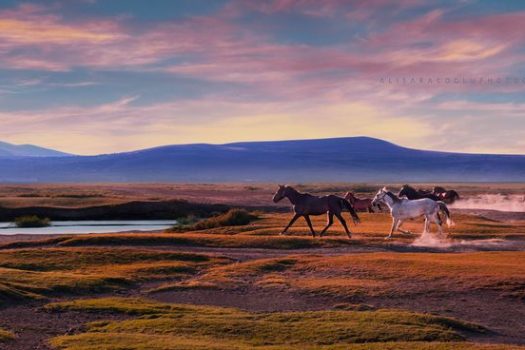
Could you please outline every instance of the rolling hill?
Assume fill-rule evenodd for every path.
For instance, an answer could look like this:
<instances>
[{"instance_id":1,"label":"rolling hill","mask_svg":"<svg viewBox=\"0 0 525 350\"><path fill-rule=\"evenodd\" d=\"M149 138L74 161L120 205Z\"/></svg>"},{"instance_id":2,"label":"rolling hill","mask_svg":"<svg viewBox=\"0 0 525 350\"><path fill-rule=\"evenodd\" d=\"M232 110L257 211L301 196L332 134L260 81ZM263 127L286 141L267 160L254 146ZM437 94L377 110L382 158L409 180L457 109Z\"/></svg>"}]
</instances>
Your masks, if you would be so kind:
<instances>
[{"instance_id":1,"label":"rolling hill","mask_svg":"<svg viewBox=\"0 0 525 350\"><path fill-rule=\"evenodd\" d=\"M219 145L203 144L173 145L122 153L92 156L0 158L0 181L5 182L217 182L235 182L242 181L275 182L342 181L353 182L380 181L404 182L445 181L481 182L486 181L511 182L525 181L525 155L497 155L453 153L415 150L399 146L382 140L365 137L262 142L244 142Z\"/></svg>"},{"instance_id":2,"label":"rolling hill","mask_svg":"<svg viewBox=\"0 0 525 350\"><path fill-rule=\"evenodd\" d=\"M0 142L0 157L55 157L68 156L69 154L50 149L32 145L27 144L21 145L16 145L4 142Z\"/></svg>"}]
</instances>

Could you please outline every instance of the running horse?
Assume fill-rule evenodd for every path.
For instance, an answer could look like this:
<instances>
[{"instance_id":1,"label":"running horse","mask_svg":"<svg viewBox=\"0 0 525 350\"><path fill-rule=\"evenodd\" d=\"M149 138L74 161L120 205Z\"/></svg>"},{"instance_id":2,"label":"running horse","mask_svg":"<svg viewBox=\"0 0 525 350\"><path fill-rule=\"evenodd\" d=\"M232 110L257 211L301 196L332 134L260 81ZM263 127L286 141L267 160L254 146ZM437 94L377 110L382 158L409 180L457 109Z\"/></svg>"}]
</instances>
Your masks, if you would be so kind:
<instances>
[{"instance_id":1,"label":"running horse","mask_svg":"<svg viewBox=\"0 0 525 350\"><path fill-rule=\"evenodd\" d=\"M368 211L369 213L373 213L374 211L372 203L372 199L368 198L358 198L351 192L347 192L344 197L354 208L357 211L361 211L365 212Z\"/></svg>"},{"instance_id":2,"label":"running horse","mask_svg":"<svg viewBox=\"0 0 525 350\"><path fill-rule=\"evenodd\" d=\"M439 235L443 235L442 225L443 223L439 215L440 211L444 214L448 228L453 225L448 208L444 202L440 201L434 201L428 198L424 198L413 200L398 197L384 187L378 191L373 200L373 204L384 203L390 210L392 221L391 231L386 238L390 239L395 231L399 231L403 233L411 233L400 228L404 220L425 216L425 221L423 235L429 231L431 222L437 223Z\"/></svg>"},{"instance_id":3,"label":"running horse","mask_svg":"<svg viewBox=\"0 0 525 350\"><path fill-rule=\"evenodd\" d=\"M313 237L315 237L316 233L313 227L309 216L327 214L327 224L320 233L321 237L333 223L334 216L339 220L344 228L347 235L351 239L351 233L347 226L346 222L341 214L344 209L347 209L350 213L354 223L357 224L360 220L356 212L350 202L343 198L333 195L329 195L320 197L305 193L301 193L290 186L284 185L280 185L273 197L273 202L276 203L286 197L293 204L294 215L288 224L280 234L285 234L287 231L295 222L299 217L303 217L308 225Z\"/></svg>"},{"instance_id":4,"label":"running horse","mask_svg":"<svg viewBox=\"0 0 525 350\"><path fill-rule=\"evenodd\" d=\"M439 186L434 187L434 188L432 193L438 197L441 200L447 204L453 204L455 201L460 199L460 197L457 191L453 190L447 190L443 187Z\"/></svg>"},{"instance_id":5,"label":"running horse","mask_svg":"<svg viewBox=\"0 0 525 350\"><path fill-rule=\"evenodd\" d=\"M404 184L398 194L398 197L402 197L404 196L410 200L413 200L427 198L435 201L439 201L440 199L437 195L429 191L419 190L414 189L414 188L407 184Z\"/></svg>"}]
</instances>

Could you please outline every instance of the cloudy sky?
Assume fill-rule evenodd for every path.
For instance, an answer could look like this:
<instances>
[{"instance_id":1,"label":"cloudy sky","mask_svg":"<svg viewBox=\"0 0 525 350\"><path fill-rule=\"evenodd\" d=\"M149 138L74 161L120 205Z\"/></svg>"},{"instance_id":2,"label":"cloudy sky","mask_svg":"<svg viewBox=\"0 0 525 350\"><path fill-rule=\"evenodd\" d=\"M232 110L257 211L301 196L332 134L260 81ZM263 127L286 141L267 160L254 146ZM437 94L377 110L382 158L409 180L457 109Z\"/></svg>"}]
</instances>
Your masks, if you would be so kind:
<instances>
[{"instance_id":1,"label":"cloudy sky","mask_svg":"<svg viewBox=\"0 0 525 350\"><path fill-rule=\"evenodd\" d=\"M222 143L233 141L299 139L366 135L385 139L409 147L452 151L525 154L525 1L345 0L155 0L56 0L31 2L0 0L0 140L13 143L31 143L79 154L107 153L161 145L199 142Z\"/></svg>"}]
</instances>

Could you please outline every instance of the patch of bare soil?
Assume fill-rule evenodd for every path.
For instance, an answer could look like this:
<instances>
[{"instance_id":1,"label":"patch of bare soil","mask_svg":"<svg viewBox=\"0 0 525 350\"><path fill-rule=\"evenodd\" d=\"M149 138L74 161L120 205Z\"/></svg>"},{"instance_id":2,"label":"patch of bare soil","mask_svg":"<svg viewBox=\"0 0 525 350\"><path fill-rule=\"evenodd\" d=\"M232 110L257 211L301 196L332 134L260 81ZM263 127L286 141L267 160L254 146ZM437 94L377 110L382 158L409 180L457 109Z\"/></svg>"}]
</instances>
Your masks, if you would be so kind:
<instances>
[{"instance_id":1,"label":"patch of bare soil","mask_svg":"<svg viewBox=\"0 0 525 350\"><path fill-rule=\"evenodd\" d=\"M33 234L24 234L8 235L4 235L0 234L0 245L6 244L8 243L26 241L32 241L48 239L55 238L60 236L62 235L57 235L45 234L41 235Z\"/></svg>"},{"instance_id":2,"label":"patch of bare soil","mask_svg":"<svg viewBox=\"0 0 525 350\"><path fill-rule=\"evenodd\" d=\"M0 345L0 350L47 350L52 349L48 344L49 339L56 336L81 332L83 325L89 322L99 320L108 320L123 319L123 315L85 313L79 312L47 312L41 308L44 303L32 303L34 304L15 305L0 310L0 326L4 327L12 332L16 334L16 339Z\"/></svg>"},{"instance_id":3,"label":"patch of bare soil","mask_svg":"<svg viewBox=\"0 0 525 350\"><path fill-rule=\"evenodd\" d=\"M312 296L304 294L285 291L278 291L269 289L247 288L232 290L207 290L199 289L161 292L150 294L151 298L162 302L220 306L225 307L233 307L245 310L259 312L296 311L306 311L321 310L333 307L335 300L332 298Z\"/></svg>"}]
</instances>

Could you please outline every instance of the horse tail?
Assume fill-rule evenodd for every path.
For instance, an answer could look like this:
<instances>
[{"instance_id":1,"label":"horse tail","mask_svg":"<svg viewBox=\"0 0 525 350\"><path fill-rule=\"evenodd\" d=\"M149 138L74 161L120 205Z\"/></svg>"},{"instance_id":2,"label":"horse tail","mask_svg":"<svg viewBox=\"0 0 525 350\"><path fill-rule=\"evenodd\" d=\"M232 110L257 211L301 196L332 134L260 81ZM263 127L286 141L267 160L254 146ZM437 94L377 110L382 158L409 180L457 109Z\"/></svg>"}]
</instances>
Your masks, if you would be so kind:
<instances>
[{"instance_id":1,"label":"horse tail","mask_svg":"<svg viewBox=\"0 0 525 350\"><path fill-rule=\"evenodd\" d=\"M360 222L360 220L357 214L357 213L352 205L348 200L341 198L340 202L342 210L343 209L348 209L353 220L356 224Z\"/></svg>"},{"instance_id":2,"label":"horse tail","mask_svg":"<svg viewBox=\"0 0 525 350\"><path fill-rule=\"evenodd\" d=\"M451 218L448 208L444 202L440 201L438 201L439 208L444 214L446 218L446 222L448 227L455 225Z\"/></svg>"}]
</instances>

